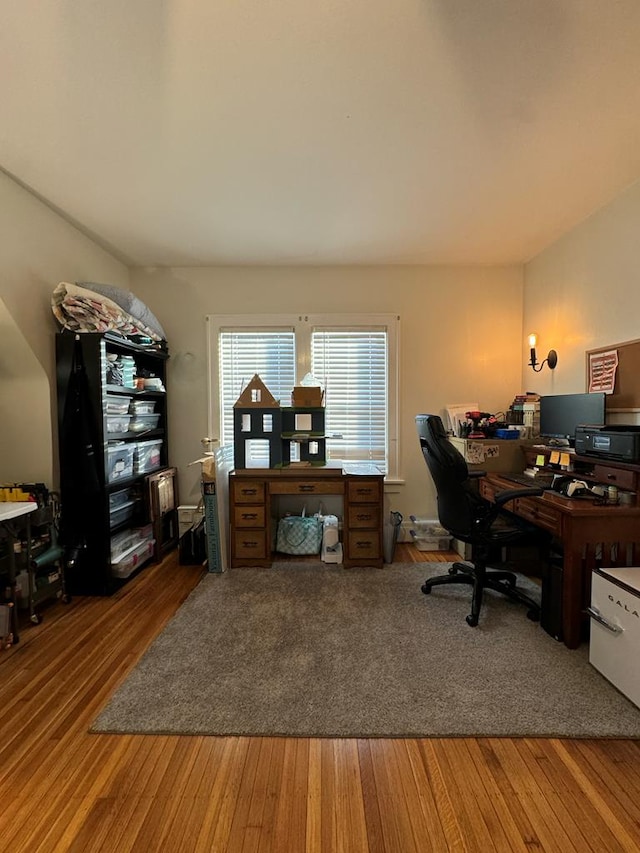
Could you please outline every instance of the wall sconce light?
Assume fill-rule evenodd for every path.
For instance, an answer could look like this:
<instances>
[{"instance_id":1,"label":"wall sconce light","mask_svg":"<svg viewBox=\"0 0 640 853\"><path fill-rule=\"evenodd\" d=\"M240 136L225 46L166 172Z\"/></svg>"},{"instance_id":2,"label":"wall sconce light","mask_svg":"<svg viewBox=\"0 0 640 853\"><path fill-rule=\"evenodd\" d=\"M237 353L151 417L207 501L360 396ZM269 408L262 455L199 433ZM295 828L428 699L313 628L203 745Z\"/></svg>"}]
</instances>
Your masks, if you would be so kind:
<instances>
[{"instance_id":1,"label":"wall sconce light","mask_svg":"<svg viewBox=\"0 0 640 853\"><path fill-rule=\"evenodd\" d=\"M557 352L553 349L549 350L547 357L542 362L538 364L536 353L537 334L530 334L528 339L530 348L530 359L529 364L535 372L540 372L546 362L552 371L556 367L558 360Z\"/></svg>"}]
</instances>

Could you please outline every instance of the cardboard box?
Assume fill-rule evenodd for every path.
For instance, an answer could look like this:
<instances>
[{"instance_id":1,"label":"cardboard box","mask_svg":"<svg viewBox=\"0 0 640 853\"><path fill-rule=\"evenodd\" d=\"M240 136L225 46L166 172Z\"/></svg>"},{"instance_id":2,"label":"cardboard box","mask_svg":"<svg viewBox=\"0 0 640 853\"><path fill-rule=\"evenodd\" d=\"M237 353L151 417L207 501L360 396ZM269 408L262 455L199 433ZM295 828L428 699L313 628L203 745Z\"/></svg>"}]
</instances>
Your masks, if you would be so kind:
<instances>
[{"instance_id":1,"label":"cardboard box","mask_svg":"<svg viewBox=\"0 0 640 853\"><path fill-rule=\"evenodd\" d=\"M523 448L534 443L530 441L521 440L489 439L466 439L451 437L450 441L464 457L470 470L483 470L489 472L522 472L526 464Z\"/></svg>"},{"instance_id":2,"label":"cardboard box","mask_svg":"<svg viewBox=\"0 0 640 853\"><path fill-rule=\"evenodd\" d=\"M324 392L320 387L314 386L295 386L292 393L292 407L303 407L307 408L314 407L321 407L323 404Z\"/></svg>"}]
</instances>

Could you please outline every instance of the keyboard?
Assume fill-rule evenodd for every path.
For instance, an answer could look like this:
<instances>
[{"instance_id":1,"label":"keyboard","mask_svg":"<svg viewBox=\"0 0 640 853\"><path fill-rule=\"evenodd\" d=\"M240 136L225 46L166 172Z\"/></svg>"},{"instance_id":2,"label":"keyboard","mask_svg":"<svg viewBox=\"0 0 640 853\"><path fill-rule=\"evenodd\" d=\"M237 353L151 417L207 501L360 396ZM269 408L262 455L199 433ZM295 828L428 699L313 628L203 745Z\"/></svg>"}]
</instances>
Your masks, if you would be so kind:
<instances>
[{"instance_id":1,"label":"keyboard","mask_svg":"<svg viewBox=\"0 0 640 853\"><path fill-rule=\"evenodd\" d=\"M553 479L553 475L537 475L535 477L520 473L504 473L500 472L499 476L517 484L528 487L537 487L542 489L546 489L550 488Z\"/></svg>"}]
</instances>

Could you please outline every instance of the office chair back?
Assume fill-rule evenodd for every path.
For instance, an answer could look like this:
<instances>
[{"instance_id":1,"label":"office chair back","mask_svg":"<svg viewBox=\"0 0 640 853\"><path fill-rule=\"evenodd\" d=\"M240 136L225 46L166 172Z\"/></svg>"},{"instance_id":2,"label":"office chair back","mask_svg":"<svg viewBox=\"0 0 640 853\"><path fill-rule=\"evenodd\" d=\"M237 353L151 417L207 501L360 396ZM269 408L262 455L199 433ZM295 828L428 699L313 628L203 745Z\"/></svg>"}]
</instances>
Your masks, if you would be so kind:
<instances>
[{"instance_id":1,"label":"office chair back","mask_svg":"<svg viewBox=\"0 0 640 853\"><path fill-rule=\"evenodd\" d=\"M456 538L468 542L474 542L479 532L478 523L487 512L489 505L477 492L470 479L468 466L462 455L450 442L440 416L435 415L421 414L416 416L416 425L423 455L435 485L437 494L437 508L440 524Z\"/></svg>"},{"instance_id":2,"label":"office chair back","mask_svg":"<svg viewBox=\"0 0 640 853\"><path fill-rule=\"evenodd\" d=\"M454 584L467 584L473 587L471 611L465 620L472 627L477 626L485 588L489 589L527 606L529 619L538 620L540 613L539 604L517 587L517 578L513 572L488 566L492 553L506 545L539 543L546 534L533 526L519 521L515 525L507 513L502 510L504 504L523 492L507 490L493 503L481 497L474 487L473 482L480 472L470 472L462 455L449 440L440 418L435 415L417 415L416 421L422 452L436 487L439 522L457 539L472 545L472 554L469 560L454 562L446 574L429 577L421 588L423 593L430 594L433 588ZM524 490L524 494L543 494L541 489Z\"/></svg>"}]
</instances>

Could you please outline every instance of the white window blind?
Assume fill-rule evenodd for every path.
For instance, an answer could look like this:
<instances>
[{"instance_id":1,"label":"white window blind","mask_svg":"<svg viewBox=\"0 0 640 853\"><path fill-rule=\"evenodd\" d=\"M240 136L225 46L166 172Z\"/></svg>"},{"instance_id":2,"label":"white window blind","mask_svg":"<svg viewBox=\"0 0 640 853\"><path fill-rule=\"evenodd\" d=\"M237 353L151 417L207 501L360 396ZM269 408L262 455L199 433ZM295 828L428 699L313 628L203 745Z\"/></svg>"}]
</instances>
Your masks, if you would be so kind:
<instances>
[{"instance_id":1,"label":"white window blind","mask_svg":"<svg viewBox=\"0 0 640 853\"><path fill-rule=\"evenodd\" d=\"M312 373L325 384L327 458L349 461L371 461L386 471L388 378L387 335L385 330L368 330L316 329L311 334L311 357Z\"/></svg>"},{"instance_id":2,"label":"white window blind","mask_svg":"<svg viewBox=\"0 0 640 853\"><path fill-rule=\"evenodd\" d=\"M292 389L295 383L296 368L295 349L295 335L293 330L276 330L258 329L235 331L221 329L219 335L219 388L221 408L221 444L233 443L233 407L244 388L257 372L275 399L283 405L290 405Z\"/></svg>"}]
</instances>

